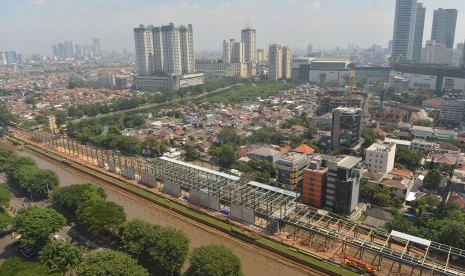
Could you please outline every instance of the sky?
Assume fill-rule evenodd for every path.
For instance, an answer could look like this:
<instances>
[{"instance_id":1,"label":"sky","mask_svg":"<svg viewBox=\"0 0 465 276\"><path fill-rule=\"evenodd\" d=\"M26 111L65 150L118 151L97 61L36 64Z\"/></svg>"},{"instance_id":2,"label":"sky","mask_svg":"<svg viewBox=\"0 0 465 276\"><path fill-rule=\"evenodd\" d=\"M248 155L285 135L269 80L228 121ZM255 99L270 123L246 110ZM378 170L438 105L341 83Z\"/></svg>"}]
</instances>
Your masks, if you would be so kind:
<instances>
[{"instance_id":1,"label":"sky","mask_svg":"<svg viewBox=\"0 0 465 276\"><path fill-rule=\"evenodd\" d=\"M159 26L172 22L177 25L192 24L194 29L194 46L196 51L205 49L222 50L222 40L231 38L240 39L240 30L249 25L257 30L257 48L267 48L269 44L276 43L296 48L305 49L310 42L315 49L339 47L346 48L350 43L365 47L376 44L386 47L392 37L395 5L395 0L0 0L1 13L0 20L0 50L13 50L26 54L40 53L48 56L52 51L52 44L66 40L71 40L75 43L92 43L92 37L100 38L102 49L111 50L127 49L134 53L133 28L142 24ZM458 10L458 16L455 43L463 42L465 38L465 0L422 0L426 10L424 40L430 39L433 11L438 8L454 8Z\"/></svg>"}]
</instances>

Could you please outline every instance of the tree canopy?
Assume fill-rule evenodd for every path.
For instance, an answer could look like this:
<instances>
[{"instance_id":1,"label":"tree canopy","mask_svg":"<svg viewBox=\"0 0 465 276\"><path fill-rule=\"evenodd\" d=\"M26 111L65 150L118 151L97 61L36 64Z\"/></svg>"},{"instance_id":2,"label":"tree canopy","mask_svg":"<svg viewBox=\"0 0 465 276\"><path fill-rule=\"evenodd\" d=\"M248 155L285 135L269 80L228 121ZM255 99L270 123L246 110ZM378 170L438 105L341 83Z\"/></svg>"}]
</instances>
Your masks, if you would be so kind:
<instances>
[{"instance_id":1,"label":"tree canopy","mask_svg":"<svg viewBox=\"0 0 465 276\"><path fill-rule=\"evenodd\" d=\"M15 232L21 235L20 239L23 243L27 244L36 249L39 249L48 243L51 235L61 229L66 223L66 221L64 217L53 209L43 208L35 206L20 209L15 219L14 228Z\"/></svg>"},{"instance_id":2,"label":"tree canopy","mask_svg":"<svg viewBox=\"0 0 465 276\"><path fill-rule=\"evenodd\" d=\"M211 245L195 248L190 258L190 264L188 269L185 274L187 276L236 276L243 275L241 268L241 263L239 258L233 254L231 250L222 245Z\"/></svg>"},{"instance_id":3,"label":"tree canopy","mask_svg":"<svg viewBox=\"0 0 465 276\"><path fill-rule=\"evenodd\" d=\"M78 264L75 270L77 276L99 275L112 276L125 276L129 275L134 276L148 276L149 274L145 268L139 265L135 259L125 253L106 249L102 251L98 252L85 254L81 263Z\"/></svg>"},{"instance_id":4,"label":"tree canopy","mask_svg":"<svg viewBox=\"0 0 465 276\"><path fill-rule=\"evenodd\" d=\"M9 204L11 197L11 193L6 185L0 183L0 208L6 208L10 205Z\"/></svg>"},{"instance_id":5,"label":"tree canopy","mask_svg":"<svg viewBox=\"0 0 465 276\"><path fill-rule=\"evenodd\" d=\"M60 187L56 189L52 192L53 204L58 210L63 211L74 219L76 218L76 213L78 208L82 207L90 200L102 200L106 198L106 194L103 188L98 187L90 183L84 184L77 184L65 187Z\"/></svg>"},{"instance_id":6,"label":"tree canopy","mask_svg":"<svg viewBox=\"0 0 465 276\"><path fill-rule=\"evenodd\" d=\"M61 276L63 273L52 272L45 266L35 262L23 260L18 257L10 257L0 264L0 276L32 276L30 275L39 276Z\"/></svg>"},{"instance_id":7,"label":"tree canopy","mask_svg":"<svg viewBox=\"0 0 465 276\"><path fill-rule=\"evenodd\" d=\"M73 268L82 261L82 257L85 251L84 249L78 246L63 241L57 240L53 240L43 247L43 248L39 253L39 257L42 263L50 268L51 271L64 272L68 271Z\"/></svg>"},{"instance_id":8,"label":"tree canopy","mask_svg":"<svg viewBox=\"0 0 465 276\"><path fill-rule=\"evenodd\" d=\"M236 157L234 145L230 144L223 144L214 148L212 151L212 155L216 157L217 162L220 167L226 168L230 168L232 164L236 161Z\"/></svg>"},{"instance_id":9,"label":"tree canopy","mask_svg":"<svg viewBox=\"0 0 465 276\"><path fill-rule=\"evenodd\" d=\"M427 173L423 180L423 185L422 183L423 188L430 190L434 190L434 191L438 189L442 179L442 176L440 171L436 169L432 169Z\"/></svg>"},{"instance_id":10,"label":"tree canopy","mask_svg":"<svg viewBox=\"0 0 465 276\"><path fill-rule=\"evenodd\" d=\"M137 220L129 222L123 226L120 237L123 245L128 253L136 258L155 275L179 275L183 264L187 258L189 247L189 241L186 235L182 232L173 228L165 228L151 225L146 222Z\"/></svg>"},{"instance_id":11,"label":"tree canopy","mask_svg":"<svg viewBox=\"0 0 465 276\"><path fill-rule=\"evenodd\" d=\"M94 201L89 201L83 208L79 208L77 214L77 218L79 223L86 227L88 232L95 237L104 238L109 238L116 235L119 228L126 220L126 215L122 207L114 202L110 202L101 200Z\"/></svg>"}]
</instances>

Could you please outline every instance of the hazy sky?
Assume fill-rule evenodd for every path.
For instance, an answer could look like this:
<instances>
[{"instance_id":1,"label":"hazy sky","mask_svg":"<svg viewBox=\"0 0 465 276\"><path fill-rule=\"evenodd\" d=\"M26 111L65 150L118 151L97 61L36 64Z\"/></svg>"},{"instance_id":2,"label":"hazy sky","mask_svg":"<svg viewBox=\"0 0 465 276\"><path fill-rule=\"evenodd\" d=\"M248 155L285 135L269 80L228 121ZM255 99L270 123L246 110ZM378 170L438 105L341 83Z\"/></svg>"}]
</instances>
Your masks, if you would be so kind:
<instances>
[{"instance_id":1,"label":"hazy sky","mask_svg":"<svg viewBox=\"0 0 465 276\"><path fill-rule=\"evenodd\" d=\"M0 18L0 49L9 49L28 54L32 53L51 54L53 43L65 40L72 40L76 43L91 43L92 36L100 38L102 49L115 50L129 49L134 52L133 28L141 24L163 25L173 21L176 25L193 23L195 50L208 49L220 50L224 39L235 38L240 40L240 31L249 21L251 26L257 30L257 47L262 48L273 42L294 47L305 48L308 43L312 43L315 50L319 47L326 48L338 46L344 49L350 42L365 47L375 43L385 46L392 37L395 4L395 0L220 0L36 0L0 0L1 13ZM430 39L433 10L440 7L458 9L458 16L455 43L465 40L465 0L423 0L426 10L426 17L424 39Z\"/></svg>"}]
</instances>

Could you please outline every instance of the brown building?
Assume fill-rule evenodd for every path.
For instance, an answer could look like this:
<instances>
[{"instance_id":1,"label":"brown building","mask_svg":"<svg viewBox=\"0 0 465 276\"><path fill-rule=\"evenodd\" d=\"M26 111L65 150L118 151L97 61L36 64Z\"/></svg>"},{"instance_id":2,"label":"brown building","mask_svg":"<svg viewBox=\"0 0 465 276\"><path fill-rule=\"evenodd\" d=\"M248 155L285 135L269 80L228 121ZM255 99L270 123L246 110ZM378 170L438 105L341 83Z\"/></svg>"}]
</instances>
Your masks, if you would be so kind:
<instances>
[{"instance_id":1,"label":"brown building","mask_svg":"<svg viewBox=\"0 0 465 276\"><path fill-rule=\"evenodd\" d=\"M319 208L324 208L324 204L325 200L324 194L326 189L327 176L328 170L327 168L321 168L319 161L312 161L308 167L304 169L303 175L302 194L302 203L306 204L312 207Z\"/></svg>"}]
</instances>

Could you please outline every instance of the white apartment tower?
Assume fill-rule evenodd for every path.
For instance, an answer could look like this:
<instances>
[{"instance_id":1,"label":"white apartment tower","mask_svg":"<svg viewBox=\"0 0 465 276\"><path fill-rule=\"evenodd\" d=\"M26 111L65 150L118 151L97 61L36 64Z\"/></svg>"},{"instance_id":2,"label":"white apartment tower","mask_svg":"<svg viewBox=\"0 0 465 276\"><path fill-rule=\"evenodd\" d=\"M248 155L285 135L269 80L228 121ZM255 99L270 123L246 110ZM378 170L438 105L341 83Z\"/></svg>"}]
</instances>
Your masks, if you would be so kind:
<instances>
[{"instance_id":1,"label":"white apartment tower","mask_svg":"<svg viewBox=\"0 0 465 276\"><path fill-rule=\"evenodd\" d=\"M225 40L223 43L223 62L226 63L243 63L244 61L244 45L242 41L235 41L234 39L230 39L229 42Z\"/></svg>"},{"instance_id":2,"label":"white apartment tower","mask_svg":"<svg viewBox=\"0 0 465 276\"><path fill-rule=\"evenodd\" d=\"M195 72L195 64L193 52L193 32L192 25L182 26L177 27L172 22L168 25L157 27L140 25L140 27L134 29L136 56L136 71L138 75L145 76L164 74L174 74L172 75L189 74Z\"/></svg>"},{"instance_id":3,"label":"white apartment tower","mask_svg":"<svg viewBox=\"0 0 465 276\"><path fill-rule=\"evenodd\" d=\"M367 164L369 172L378 173L387 173L391 171L394 167L395 156L396 148L396 143L380 143L374 142L370 147L366 149L365 163Z\"/></svg>"},{"instance_id":4,"label":"white apartment tower","mask_svg":"<svg viewBox=\"0 0 465 276\"><path fill-rule=\"evenodd\" d=\"M152 26L140 25L139 28L134 29L135 46L136 58L136 73L140 75L149 75L153 73L153 68L154 62L153 58L154 54L154 47L152 39Z\"/></svg>"},{"instance_id":5,"label":"white apartment tower","mask_svg":"<svg viewBox=\"0 0 465 276\"><path fill-rule=\"evenodd\" d=\"M269 73L269 78L273 80L287 79L291 79L291 74L292 66L291 62L292 58L290 47L286 46L283 46L275 44L271 44L269 47L268 59Z\"/></svg>"},{"instance_id":6,"label":"white apartment tower","mask_svg":"<svg viewBox=\"0 0 465 276\"><path fill-rule=\"evenodd\" d=\"M249 62L256 62L256 30L249 27L246 28L242 30L241 31L241 41L243 42L244 46L244 62L248 63Z\"/></svg>"},{"instance_id":7,"label":"white apartment tower","mask_svg":"<svg viewBox=\"0 0 465 276\"><path fill-rule=\"evenodd\" d=\"M271 44L269 47L268 59L269 59L268 63L269 70L268 75L270 80L278 80L282 78L282 46L275 44Z\"/></svg>"},{"instance_id":8,"label":"white apartment tower","mask_svg":"<svg viewBox=\"0 0 465 276\"><path fill-rule=\"evenodd\" d=\"M291 79L291 74L292 66L291 62L292 60L292 56L291 52L290 47L286 46L283 46L282 49L282 78L285 79Z\"/></svg>"}]
</instances>

